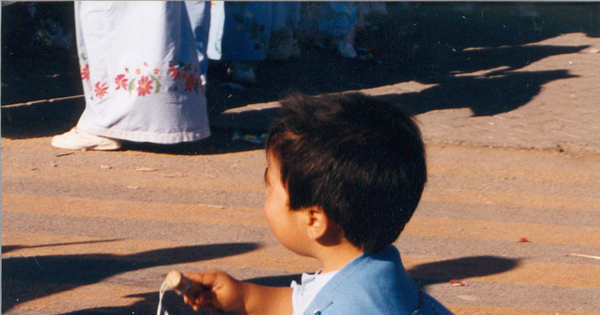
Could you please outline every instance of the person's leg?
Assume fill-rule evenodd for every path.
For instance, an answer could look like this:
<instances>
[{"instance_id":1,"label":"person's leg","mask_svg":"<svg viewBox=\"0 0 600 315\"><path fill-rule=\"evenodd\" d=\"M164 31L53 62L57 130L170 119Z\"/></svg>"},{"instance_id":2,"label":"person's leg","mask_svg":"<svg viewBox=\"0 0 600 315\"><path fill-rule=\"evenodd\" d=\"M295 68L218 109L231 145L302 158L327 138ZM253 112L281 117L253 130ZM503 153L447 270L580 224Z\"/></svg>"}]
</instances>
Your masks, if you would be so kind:
<instances>
[{"instance_id":1,"label":"person's leg","mask_svg":"<svg viewBox=\"0 0 600 315\"><path fill-rule=\"evenodd\" d=\"M90 70L82 77L86 99L86 107L76 127L78 131L102 137L139 142L148 142L168 144L199 140L210 135L206 105L197 50L194 44L195 38L184 2L99 2L82 2L78 4L78 27L81 50L79 55L82 68Z\"/></svg>"},{"instance_id":2,"label":"person's leg","mask_svg":"<svg viewBox=\"0 0 600 315\"><path fill-rule=\"evenodd\" d=\"M74 127L69 132L53 137L51 141L52 146L63 149L76 150L86 149L91 150L118 150L121 146L120 141L104 137L94 135L81 131ZM83 89L86 100L92 97L92 87L89 79L90 73L89 64L86 62L88 54L86 48L85 41L81 27L81 2L77 1L74 3L75 19L75 30L78 55L80 62L80 71Z\"/></svg>"},{"instance_id":3,"label":"person's leg","mask_svg":"<svg viewBox=\"0 0 600 315\"><path fill-rule=\"evenodd\" d=\"M205 1L186 1L186 7L194 36L200 67L202 83L206 87L206 77L208 66L208 59L207 54L209 39L209 31L211 24L211 2Z\"/></svg>"}]
</instances>

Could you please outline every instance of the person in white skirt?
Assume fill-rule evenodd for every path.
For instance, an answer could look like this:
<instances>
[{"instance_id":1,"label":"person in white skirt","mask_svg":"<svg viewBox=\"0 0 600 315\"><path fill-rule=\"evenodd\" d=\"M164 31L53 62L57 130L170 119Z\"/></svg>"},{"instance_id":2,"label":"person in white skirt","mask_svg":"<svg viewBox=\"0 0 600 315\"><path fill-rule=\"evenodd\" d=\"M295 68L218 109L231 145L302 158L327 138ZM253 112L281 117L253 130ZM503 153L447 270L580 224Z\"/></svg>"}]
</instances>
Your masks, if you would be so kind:
<instances>
[{"instance_id":1,"label":"person in white skirt","mask_svg":"<svg viewBox=\"0 0 600 315\"><path fill-rule=\"evenodd\" d=\"M173 144L200 140L210 135L205 93L205 68L199 63L205 61L205 46L195 40L208 37L209 12L209 3L201 2L115 1L76 1L75 9L77 47L85 99L85 108L76 126L69 132L53 137L51 144L55 147L64 149L115 150L121 148L121 141L144 142L163 144ZM194 34L202 31L206 34Z\"/></svg>"}]
</instances>

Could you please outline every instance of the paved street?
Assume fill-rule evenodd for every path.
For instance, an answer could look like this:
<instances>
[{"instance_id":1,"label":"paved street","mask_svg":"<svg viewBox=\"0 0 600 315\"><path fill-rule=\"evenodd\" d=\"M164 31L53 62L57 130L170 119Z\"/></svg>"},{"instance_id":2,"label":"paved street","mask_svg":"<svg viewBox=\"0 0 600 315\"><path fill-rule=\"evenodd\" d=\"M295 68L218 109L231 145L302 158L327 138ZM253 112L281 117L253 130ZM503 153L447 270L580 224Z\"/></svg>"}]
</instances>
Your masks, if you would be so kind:
<instances>
[{"instance_id":1,"label":"paved street","mask_svg":"<svg viewBox=\"0 0 600 315\"><path fill-rule=\"evenodd\" d=\"M418 285L444 303L456 314L600 315L600 98L597 91L600 84L600 5L538 5L539 17L522 18L511 4L483 5L472 12L459 12L450 5L432 4L406 7L391 7L367 39L357 38L357 46L383 42L375 63L350 62L318 51L284 63L270 62L259 65L259 82L245 90L231 90L220 85L228 81L219 65L210 65L208 93L213 137L198 143L168 147L144 144L127 144L122 151L110 152L60 150L50 147L50 137L72 127L82 106L80 99L13 106L6 105L78 94L68 79L62 89L46 91L32 99L3 78L8 74L25 82L28 74L3 65L2 149L2 314L153 314L158 304L158 291L166 274L173 269L188 271L221 268L236 277L270 285L287 285L301 273L319 269L316 261L298 256L285 249L272 235L262 214L265 158L261 145L231 139L234 131L258 135L267 127L283 92L294 89L313 94L334 93L355 90L400 102L415 113L427 144L429 180L419 209L395 245L400 249L405 266ZM174 293L166 293L165 302L171 315L192 313ZM66 67L59 76L43 79L59 86L73 69ZM395 25L395 20L412 22ZM4 94L12 100L5 104Z\"/></svg>"}]
</instances>

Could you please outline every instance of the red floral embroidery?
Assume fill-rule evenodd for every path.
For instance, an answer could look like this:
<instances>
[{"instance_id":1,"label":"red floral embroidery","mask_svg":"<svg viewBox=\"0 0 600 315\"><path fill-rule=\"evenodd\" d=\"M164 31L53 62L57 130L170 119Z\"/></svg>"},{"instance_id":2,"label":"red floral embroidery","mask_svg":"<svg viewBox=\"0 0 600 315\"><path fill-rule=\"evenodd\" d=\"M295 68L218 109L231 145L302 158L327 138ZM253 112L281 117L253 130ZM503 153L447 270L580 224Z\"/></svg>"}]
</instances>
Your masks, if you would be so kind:
<instances>
[{"instance_id":1,"label":"red floral embroidery","mask_svg":"<svg viewBox=\"0 0 600 315\"><path fill-rule=\"evenodd\" d=\"M81 70L81 77L82 81L89 80L90 71L89 68L89 64L86 64Z\"/></svg>"},{"instance_id":2,"label":"red floral embroidery","mask_svg":"<svg viewBox=\"0 0 600 315\"><path fill-rule=\"evenodd\" d=\"M117 85L116 90L118 90L122 87L125 91L127 88L127 82L129 81L127 78L126 79L124 74L120 74L115 78L115 82Z\"/></svg>"},{"instance_id":3,"label":"red floral embroidery","mask_svg":"<svg viewBox=\"0 0 600 315\"><path fill-rule=\"evenodd\" d=\"M139 80L138 81L138 85L139 85L137 89L138 93L138 96L144 96L147 94L151 94L150 90L151 91L153 87L152 84L153 80L150 80L148 76L141 76L143 77Z\"/></svg>"},{"instance_id":4,"label":"red floral embroidery","mask_svg":"<svg viewBox=\"0 0 600 315\"><path fill-rule=\"evenodd\" d=\"M174 65L170 65L168 72L170 73L170 77L177 79L181 77L181 74L178 68Z\"/></svg>"},{"instance_id":5,"label":"red floral embroidery","mask_svg":"<svg viewBox=\"0 0 600 315\"><path fill-rule=\"evenodd\" d=\"M168 62L168 68L165 69L157 67L153 67L146 62L143 62L143 67L139 68L124 68L124 71L114 77L115 86L115 90L121 90L129 92L130 94L137 90L138 96L143 97L154 94L160 94L164 84L160 73L166 72L169 79L166 88L169 91L176 91L192 93L204 93L203 81L201 77L199 68L195 65L182 63L175 58ZM105 84L101 86L99 84L96 89L103 95L109 92Z\"/></svg>"},{"instance_id":6,"label":"red floral embroidery","mask_svg":"<svg viewBox=\"0 0 600 315\"><path fill-rule=\"evenodd\" d=\"M102 99L107 93L108 89L107 85L106 87L107 82L104 82L101 86L99 81L95 84L95 88L94 91L96 95L99 99Z\"/></svg>"},{"instance_id":7,"label":"red floral embroidery","mask_svg":"<svg viewBox=\"0 0 600 315\"><path fill-rule=\"evenodd\" d=\"M191 92L193 88L195 91L196 85L196 79L193 75L189 75L185 81L185 87L184 92Z\"/></svg>"}]
</instances>

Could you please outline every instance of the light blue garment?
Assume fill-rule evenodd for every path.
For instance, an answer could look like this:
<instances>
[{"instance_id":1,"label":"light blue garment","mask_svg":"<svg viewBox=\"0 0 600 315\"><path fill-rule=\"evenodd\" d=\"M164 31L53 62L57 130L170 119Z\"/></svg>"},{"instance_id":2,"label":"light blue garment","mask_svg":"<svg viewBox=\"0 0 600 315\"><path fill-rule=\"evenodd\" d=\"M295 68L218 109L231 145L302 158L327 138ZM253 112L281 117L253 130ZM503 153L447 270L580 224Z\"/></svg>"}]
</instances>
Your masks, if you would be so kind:
<instances>
[{"instance_id":1,"label":"light blue garment","mask_svg":"<svg viewBox=\"0 0 600 315\"><path fill-rule=\"evenodd\" d=\"M77 46L86 105L77 125L79 130L95 135L129 141L169 144L198 140L210 136L205 94L199 62L200 58L185 2L141 1L75 1L75 13ZM199 20L195 20L196 26L203 23Z\"/></svg>"},{"instance_id":2,"label":"light blue garment","mask_svg":"<svg viewBox=\"0 0 600 315\"><path fill-rule=\"evenodd\" d=\"M420 291L406 272L402 264L398 250L394 246L390 246L378 254L363 254L352 261L338 272L320 291L306 310L304 314L309 315L319 314L326 315L376 314L385 315L446 315L453 314L440 303L427 294Z\"/></svg>"},{"instance_id":3,"label":"light blue garment","mask_svg":"<svg viewBox=\"0 0 600 315\"><path fill-rule=\"evenodd\" d=\"M209 32L211 16L211 7L210 2L204 1L185 1L189 18L195 39L195 43L198 53L198 57L200 66L200 70L203 77L203 83L206 84L206 76L208 67L207 48L209 37Z\"/></svg>"},{"instance_id":4,"label":"light blue garment","mask_svg":"<svg viewBox=\"0 0 600 315\"><path fill-rule=\"evenodd\" d=\"M207 53L210 60L235 61L261 61L266 59L269 51L270 34L283 28L295 29L299 23L301 2L216 2L211 5L211 12L210 33Z\"/></svg>"},{"instance_id":5,"label":"light blue garment","mask_svg":"<svg viewBox=\"0 0 600 315\"><path fill-rule=\"evenodd\" d=\"M210 22L208 43L207 50L207 57L211 60L221 60L222 52L222 43L223 31L225 20L225 10L223 1L215 1L211 2L210 11Z\"/></svg>"}]
</instances>

